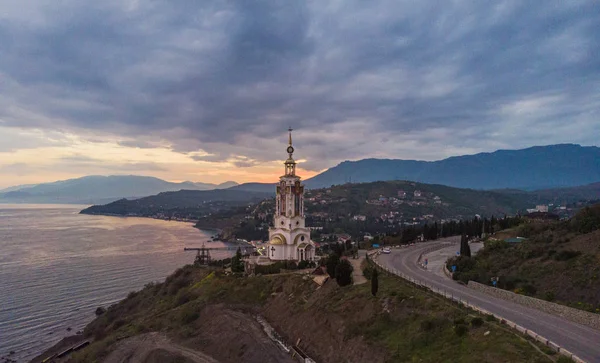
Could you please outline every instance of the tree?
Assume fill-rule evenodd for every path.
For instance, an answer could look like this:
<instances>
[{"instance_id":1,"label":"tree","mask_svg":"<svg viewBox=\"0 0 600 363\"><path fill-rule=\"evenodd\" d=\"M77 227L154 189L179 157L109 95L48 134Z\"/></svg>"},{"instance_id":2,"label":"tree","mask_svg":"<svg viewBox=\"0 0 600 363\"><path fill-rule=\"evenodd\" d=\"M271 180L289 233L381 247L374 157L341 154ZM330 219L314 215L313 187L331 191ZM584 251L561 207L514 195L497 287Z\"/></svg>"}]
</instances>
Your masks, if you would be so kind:
<instances>
[{"instance_id":1,"label":"tree","mask_svg":"<svg viewBox=\"0 0 600 363\"><path fill-rule=\"evenodd\" d=\"M335 278L336 268L340 261L339 255L338 255L334 253L328 256L326 264L327 269L327 273L328 273L330 277Z\"/></svg>"},{"instance_id":2,"label":"tree","mask_svg":"<svg viewBox=\"0 0 600 363\"><path fill-rule=\"evenodd\" d=\"M376 296L378 289L378 274L377 269L373 269L371 276L371 292L373 296Z\"/></svg>"},{"instance_id":3,"label":"tree","mask_svg":"<svg viewBox=\"0 0 600 363\"><path fill-rule=\"evenodd\" d=\"M460 254L462 256L471 257L471 253L469 243L468 245L468 240L465 233L463 232L462 236L461 234Z\"/></svg>"},{"instance_id":4,"label":"tree","mask_svg":"<svg viewBox=\"0 0 600 363\"><path fill-rule=\"evenodd\" d=\"M352 274L353 268L348 260L344 259L344 260L339 261L335 269L335 278L339 286L346 286L352 284Z\"/></svg>"},{"instance_id":5,"label":"tree","mask_svg":"<svg viewBox=\"0 0 600 363\"><path fill-rule=\"evenodd\" d=\"M238 248L235 255L232 257L231 264L231 268L232 272L244 272L244 263L242 259L241 249L239 248Z\"/></svg>"}]
</instances>

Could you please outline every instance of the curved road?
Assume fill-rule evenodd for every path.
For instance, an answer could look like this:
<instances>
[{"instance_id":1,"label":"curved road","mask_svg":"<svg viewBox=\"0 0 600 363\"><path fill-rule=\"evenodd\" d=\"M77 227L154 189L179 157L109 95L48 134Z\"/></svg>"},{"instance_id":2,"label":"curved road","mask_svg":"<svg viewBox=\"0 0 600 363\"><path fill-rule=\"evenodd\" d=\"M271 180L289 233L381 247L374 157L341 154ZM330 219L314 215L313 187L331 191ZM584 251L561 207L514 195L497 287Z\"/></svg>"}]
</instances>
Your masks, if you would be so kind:
<instances>
[{"instance_id":1,"label":"curved road","mask_svg":"<svg viewBox=\"0 0 600 363\"><path fill-rule=\"evenodd\" d=\"M392 250L391 254L381 254L378 258L383 265L397 270L407 275L453 295L481 308L498 315L538 334L566 349L587 362L600 362L600 331L583 325L505 300L499 299L469 288L446 278L422 269L417 266L417 260L420 254L434 246L440 245L440 242L428 242L404 249Z\"/></svg>"}]
</instances>

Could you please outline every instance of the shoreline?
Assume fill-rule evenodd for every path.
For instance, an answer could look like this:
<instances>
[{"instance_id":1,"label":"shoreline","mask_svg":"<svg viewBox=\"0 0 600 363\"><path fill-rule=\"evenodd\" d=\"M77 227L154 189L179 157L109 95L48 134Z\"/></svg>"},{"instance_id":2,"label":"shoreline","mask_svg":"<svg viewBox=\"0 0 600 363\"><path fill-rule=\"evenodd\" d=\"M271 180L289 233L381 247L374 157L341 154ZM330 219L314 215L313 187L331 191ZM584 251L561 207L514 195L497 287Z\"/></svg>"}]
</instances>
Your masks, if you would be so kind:
<instances>
[{"instance_id":1,"label":"shoreline","mask_svg":"<svg viewBox=\"0 0 600 363\"><path fill-rule=\"evenodd\" d=\"M45 210L44 206L20 205L22 212L10 214L15 216L26 215L31 215L30 208L39 209L39 218L34 214L35 220L44 221L39 227L43 229L48 227L52 234L61 237L52 239L48 242L43 237L43 233L33 233L41 238L32 240L40 244L39 248L46 246L61 247L53 257L55 259L41 260L42 264L37 265L37 260L28 265L35 273L40 265L42 271L60 271L65 278L50 281L57 286L66 286L70 291L67 297L53 300L59 302L48 307L44 306L26 309L25 305L17 301L8 303L7 307L14 307L16 312L25 311L34 315L44 322L43 326L26 331L18 324L13 324L9 316L6 333L12 333L8 340L2 339L0 354L0 361L4 362L5 358L20 361L29 361L34 357L54 346L65 337L78 337L75 332L84 328L94 319L94 310L99 306L107 307L112 304L123 300L131 290L141 290L145 284L154 281L163 281L177 269L194 262L193 255L183 252L183 247L193 245L211 238L215 234L215 230L193 229L188 228L194 226L194 221L179 221L173 218L173 222L183 222L187 225L145 221L137 218L159 219L148 217L136 216L128 221L122 219L93 217L89 218L80 218L78 213L82 206L67 206L63 211ZM88 228L96 232L95 226L121 226L138 228L139 233L134 229L108 228L104 231L90 233L90 243L94 241L93 258L78 249L76 259L68 258L69 264L60 264L60 270L49 270L54 260L58 261L64 253L70 253L70 242L75 246L80 246L79 237L86 238ZM77 274L77 280L74 274L62 273L66 271L90 271L91 268L104 272L104 278L99 274L97 280L108 280L106 270L110 276L116 278L123 283L112 281L103 283L106 287L101 286L90 289L83 289L81 295L78 291L81 286L93 284L91 275L83 274ZM115 242L121 237L128 240L136 240L125 236L144 236L140 241L151 243L148 247L150 251L162 251L167 247L169 258L163 258L160 254L147 257L145 252L134 252L140 247L134 243L122 245ZM143 271L137 278L128 278L126 273L113 274L113 266L115 261L122 262L122 266L131 263L135 266L144 266L135 271ZM130 249L131 259L127 257L114 260L114 251L103 252L104 243L108 248L126 246ZM23 223L14 225L17 231L26 230L32 225L27 219L19 218ZM16 290L19 285L6 279L9 291ZM104 261L100 258L106 258L109 264L97 263L90 266L84 261ZM227 247L235 245L215 241L213 247ZM225 251L222 255L218 253L215 257L222 259L230 257L230 252ZM120 285L123 291L120 296L113 287ZM165 260L153 267L153 260ZM111 298L97 297L104 294L104 289ZM161 237L161 231L166 231L165 238ZM18 252L22 249L15 249L15 255L19 257ZM61 313L60 317L54 316L55 311ZM6 225L12 226L11 222L7 219ZM8 205L2 203L0 210ZM164 270L164 275L155 271ZM44 273L43 276L49 276L53 273ZM61 241L54 244L50 243L54 240ZM98 290L89 294L87 290ZM59 219L50 219L56 215ZM32 280L24 277L23 281ZM95 300L102 301L95 304ZM66 303L58 301L63 299ZM5 299L0 299L3 304ZM73 237L73 243L69 238ZM34 338L39 335L39 339Z\"/></svg>"}]
</instances>

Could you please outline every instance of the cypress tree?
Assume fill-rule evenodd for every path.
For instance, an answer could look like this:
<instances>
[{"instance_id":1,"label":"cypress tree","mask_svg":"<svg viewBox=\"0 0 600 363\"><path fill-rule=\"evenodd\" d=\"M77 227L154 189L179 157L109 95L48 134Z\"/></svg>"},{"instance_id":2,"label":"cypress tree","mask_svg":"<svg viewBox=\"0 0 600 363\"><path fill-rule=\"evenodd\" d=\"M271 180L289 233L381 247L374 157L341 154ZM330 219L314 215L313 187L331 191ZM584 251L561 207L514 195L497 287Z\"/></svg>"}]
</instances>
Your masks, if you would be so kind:
<instances>
[{"instance_id":1,"label":"cypress tree","mask_svg":"<svg viewBox=\"0 0 600 363\"><path fill-rule=\"evenodd\" d=\"M340 260L339 256L337 254L333 253L328 256L326 264L327 273L328 273L330 277L335 278L336 270L338 264L339 264Z\"/></svg>"},{"instance_id":2,"label":"cypress tree","mask_svg":"<svg viewBox=\"0 0 600 363\"><path fill-rule=\"evenodd\" d=\"M378 289L378 272L376 268L374 269L373 270L371 276L371 292L373 296L376 296Z\"/></svg>"},{"instance_id":3,"label":"cypress tree","mask_svg":"<svg viewBox=\"0 0 600 363\"><path fill-rule=\"evenodd\" d=\"M232 257L231 264L231 268L232 272L243 272L244 270L244 263L242 259L241 249L239 248L238 248L235 255Z\"/></svg>"},{"instance_id":4,"label":"cypress tree","mask_svg":"<svg viewBox=\"0 0 600 363\"><path fill-rule=\"evenodd\" d=\"M460 253L461 256L471 257L471 253L469 243L468 245L468 240L465 233L463 232L461 236Z\"/></svg>"}]
</instances>

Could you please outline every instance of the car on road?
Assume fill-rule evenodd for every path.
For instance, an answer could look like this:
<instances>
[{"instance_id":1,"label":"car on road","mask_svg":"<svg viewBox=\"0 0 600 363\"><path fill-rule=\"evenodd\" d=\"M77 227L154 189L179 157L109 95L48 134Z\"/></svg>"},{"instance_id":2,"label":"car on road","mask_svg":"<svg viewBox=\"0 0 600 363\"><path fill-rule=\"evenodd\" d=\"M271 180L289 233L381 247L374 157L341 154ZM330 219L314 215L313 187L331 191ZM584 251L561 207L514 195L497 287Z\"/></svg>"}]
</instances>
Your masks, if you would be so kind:
<instances>
[{"instance_id":1,"label":"car on road","mask_svg":"<svg viewBox=\"0 0 600 363\"><path fill-rule=\"evenodd\" d=\"M386 254L390 254L391 253L391 249L387 247L382 249L382 253Z\"/></svg>"}]
</instances>

